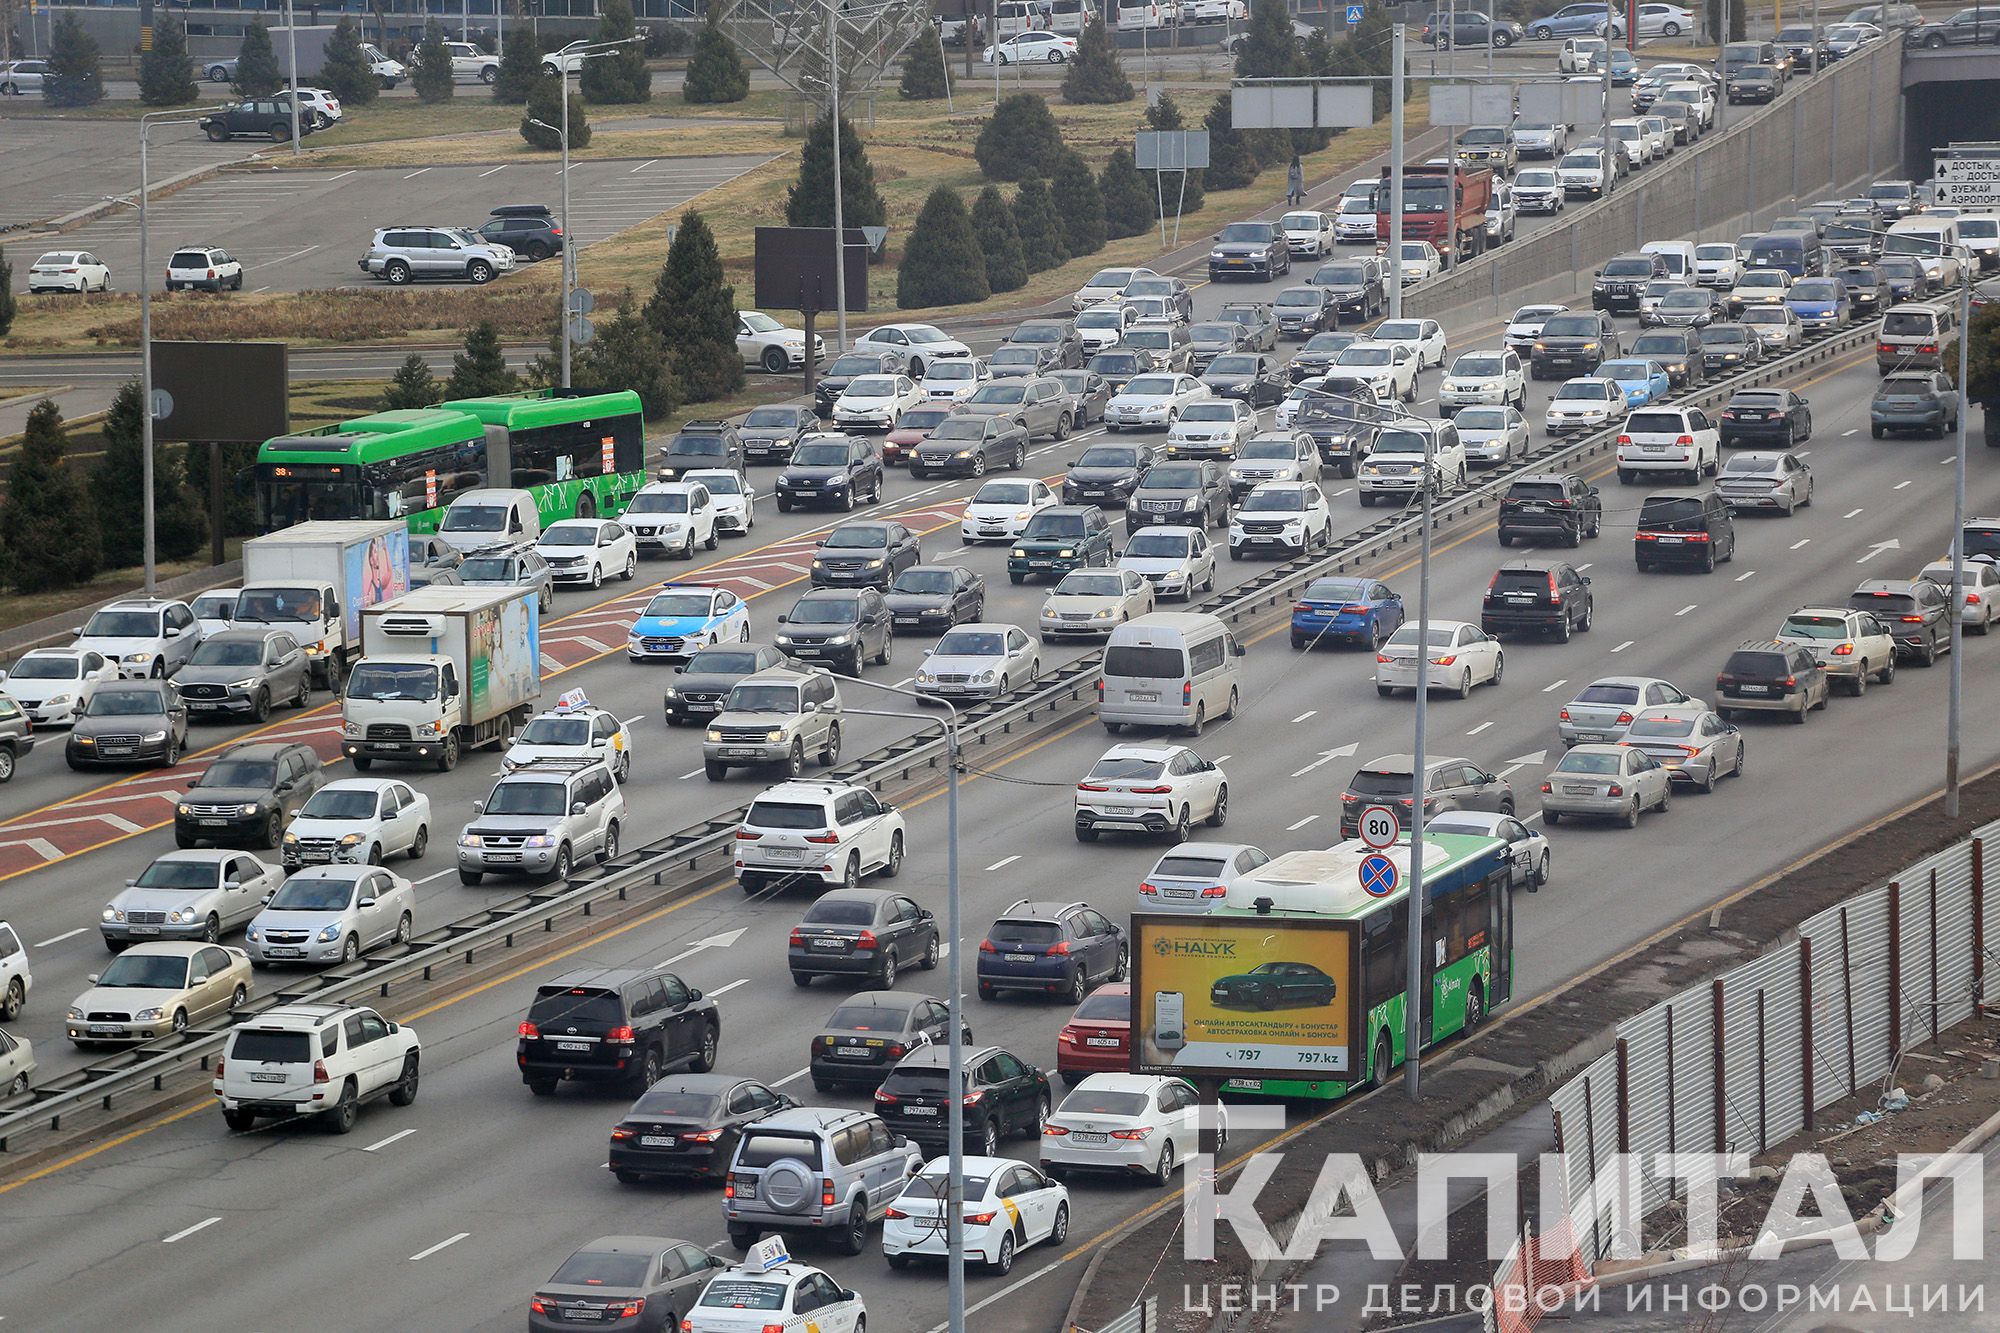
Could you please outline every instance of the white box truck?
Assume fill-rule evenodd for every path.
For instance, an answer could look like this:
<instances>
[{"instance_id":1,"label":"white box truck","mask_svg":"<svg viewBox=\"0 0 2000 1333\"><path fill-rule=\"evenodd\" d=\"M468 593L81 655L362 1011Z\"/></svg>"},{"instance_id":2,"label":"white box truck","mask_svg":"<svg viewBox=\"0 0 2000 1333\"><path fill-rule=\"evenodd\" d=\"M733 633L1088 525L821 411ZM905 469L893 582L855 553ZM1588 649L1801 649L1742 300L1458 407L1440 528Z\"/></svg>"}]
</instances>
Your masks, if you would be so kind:
<instances>
[{"instance_id":1,"label":"white box truck","mask_svg":"<svg viewBox=\"0 0 2000 1333\"><path fill-rule=\"evenodd\" d=\"M316 684L337 692L359 647L362 612L410 591L409 532L400 520L310 521L244 542L242 582L231 625L275 625L289 630L311 656Z\"/></svg>"},{"instance_id":2,"label":"white box truck","mask_svg":"<svg viewBox=\"0 0 2000 1333\"><path fill-rule=\"evenodd\" d=\"M335 31L335 24L316 24L291 27L281 25L270 28L270 37L281 74L289 70L294 45L301 84L308 86L323 77L327 51ZM383 88L392 89L407 76L407 67L384 54L374 43L364 40L361 44L364 57Z\"/></svg>"},{"instance_id":3,"label":"white box truck","mask_svg":"<svg viewBox=\"0 0 2000 1333\"><path fill-rule=\"evenodd\" d=\"M343 699L343 751L358 771L367 771L376 759L433 764L440 772L453 769L465 749L508 742L517 728L528 720L541 693L538 608L532 588L438 586L418 589L391 603L368 607L362 612L361 656L354 664Z\"/></svg>"}]
</instances>

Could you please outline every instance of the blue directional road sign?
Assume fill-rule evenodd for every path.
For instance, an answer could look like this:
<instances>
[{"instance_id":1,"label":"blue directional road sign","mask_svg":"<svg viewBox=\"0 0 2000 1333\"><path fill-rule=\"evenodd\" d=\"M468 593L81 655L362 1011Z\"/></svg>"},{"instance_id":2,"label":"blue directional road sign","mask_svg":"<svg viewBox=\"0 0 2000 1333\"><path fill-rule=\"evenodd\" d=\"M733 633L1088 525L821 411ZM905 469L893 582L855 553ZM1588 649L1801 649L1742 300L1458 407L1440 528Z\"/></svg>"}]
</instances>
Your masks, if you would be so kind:
<instances>
[{"instance_id":1,"label":"blue directional road sign","mask_svg":"<svg viewBox=\"0 0 2000 1333\"><path fill-rule=\"evenodd\" d=\"M1398 885L1399 873L1394 863L1387 856L1372 855L1362 858L1358 868L1360 888L1371 897L1384 898L1393 893Z\"/></svg>"},{"instance_id":2,"label":"blue directional road sign","mask_svg":"<svg viewBox=\"0 0 2000 1333\"><path fill-rule=\"evenodd\" d=\"M1350 4L1345 7L1345 21L1347 26L1356 26L1363 20L1364 6L1360 4Z\"/></svg>"}]
</instances>

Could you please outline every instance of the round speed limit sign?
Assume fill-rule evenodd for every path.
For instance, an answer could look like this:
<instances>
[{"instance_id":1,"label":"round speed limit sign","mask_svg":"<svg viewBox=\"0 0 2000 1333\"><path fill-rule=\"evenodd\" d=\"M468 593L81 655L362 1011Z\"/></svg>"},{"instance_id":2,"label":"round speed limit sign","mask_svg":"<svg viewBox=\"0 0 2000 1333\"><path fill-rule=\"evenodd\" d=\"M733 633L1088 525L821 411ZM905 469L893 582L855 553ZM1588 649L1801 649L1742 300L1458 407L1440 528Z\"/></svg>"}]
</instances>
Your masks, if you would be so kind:
<instances>
[{"instance_id":1,"label":"round speed limit sign","mask_svg":"<svg viewBox=\"0 0 2000 1333\"><path fill-rule=\"evenodd\" d=\"M1358 822L1358 837L1370 849L1383 850L1393 845L1400 833L1399 821L1396 813L1391 807L1377 804L1366 807L1361 813Z\"/></svg>"}]
</instances>

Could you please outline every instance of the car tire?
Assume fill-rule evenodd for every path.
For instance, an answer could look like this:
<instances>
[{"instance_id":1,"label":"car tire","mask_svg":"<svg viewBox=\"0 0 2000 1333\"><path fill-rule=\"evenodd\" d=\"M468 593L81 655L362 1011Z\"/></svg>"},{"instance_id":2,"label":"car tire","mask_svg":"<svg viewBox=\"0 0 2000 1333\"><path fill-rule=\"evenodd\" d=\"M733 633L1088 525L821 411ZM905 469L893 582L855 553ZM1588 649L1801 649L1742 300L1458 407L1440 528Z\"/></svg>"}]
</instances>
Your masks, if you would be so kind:
<instances>
[{"instance_id":1,"label":"car tire","mask_svg":"<svg viewBox=\"0 0 2000 1333\"><path fill-rule=\"evenodd\" d=\"M850 892L858 888L861 878L860 857L858 851L849 853L844 869L840 887Z\"/></svg>"},{"instance_id":2,"label":"car tire","mask_svg":"<svg viewBox=\"0 0 2000 1333\"><path fill-rule=\"evenodd\" d=\"M339 1100L327 1115L327 1130L336 1135L346 1135L352 1131L358 1119L359 1101L355 1083L350 1079L345 1083Z\"/></svg>"},{"instance_id":3,"label":"car tire","mask_svg":"<svg viewBox=\"0 0 2000 1333\"><path fill-rule=\"evenodd\" d=\"M1094 843L1099 840L1100 834L1095 827L1087 825L1077 825L1074 831L1077 842Z\"/></svg>"},{"instance_id":4,"label":"car tire","mask_svg":"<svg viewBox=\"0 0 2000 1333\"><path fill-rule=\"evenodd\" d=\"M254 1129L257 1117L254 1113L246 1110L233 1110L225 1107L222 1112L227 1128L236 1132L248 1132ZM26 1090L24 1086L16 1091Z\"/></svg>"},{"instance_id":5,"label":"car tire","mask_svg":"<svg viewBox=\"0 0 2000 1333\"><path fill-rule=\"evenodd\" d=\"M847 1226L835 1240L836 1247L841 1253L856 1257L865 1251L868 1233L868 1215L864 1201L857 1200L851 1210Z\"/></svg>"},{"instance_id":6,"label":"car tire","mask_svg":"<svg viewBox=\"0 0 2000 1333\"><path fill-rule=\"evenodd\" d=\"M406 1056L401 1076L387 1096L391 1104L398 1107L407 1107L413 1104L417 1098L420 1079L419 1055L413 1052Z\"/></svg>"},{"instance_id":7,"label":"car tire","mask_svg":"<svg viewBox=\"0 0 2000 1333\"><path fill-rule=\"evenodd\" d=\"M539 1097L549 1097L554 1095L559 1081L554 1078L531 1077L525 1081L532 1095Z\"/></svg>"},{"instance_id":8,"label":"car tire","mask_svg":"<svg viewBox=\"0 0 2000 1333\"><path fill-rule=\"evenodd\" d=\"M486 260L477 259L468 263L466 273L468 279L474 286L485 285L493 280L494 274L493 266Z\"/></svg>"},{"instance_id":9,"label":"car tire","mask_svg":"<svg viewBox=\"0 0 2000 1333\"><path fill-rule=\"evenodd\" d=\"M613 821L607 827L602 845L596 855L599 865L607 864L617 855L620 837L620 827L617 821Z\"/></svg>"},{"instance_id":10,"label":"car tire","mask_svg":"<svg viewBox=\"0 0 2000 1333\"><path fill-rule=\"evenodd\" d=\"M387 261L383 269L383 278L392 285L407 285L411 280L411 270L406 262L399 259Z\"/></svg>"},{"instance_id":11,"label":"car tire","mask_svg":"<svg viewBox=\"0 0 2000 1333\"><path fill-rule=\"evenodd\" d=\"M880 872L883 877L891 879L895 878L900 874L905 857L904 836L900 831L893 835L889 855Z\"/></svg>"},{"instance_id":12,"label":"car tire","mask_svg":"<svg viewBox=\"0 0 2000 1333\"><path fill-rule=\"evenodd\" d=\"M760 1234L758 1229L730 1226L728 1230L729 1243L740 1253L746 1253L756 1242Z\"/></svg>"},{"instance_id":13,"label":"car tire","mask_svg":"<svg viewBox=\"0 0 2000 1333\"><path fill-rule=\"evenodd\" d=\"M282 835L282 817L279 811L274 810L267 817L260 844L267 849L274 849L280 846Z\"/></svg>"},{"instance_id":14,"label":"car tire","mask_svg":"<svg viewBox=\"0 0 2000 1333\"><path fill-rule=\"evenodd\" d=\"M1638 825L1640 812L1636 796L1631 804L1618 816L1620 825L1627 829L1635 829Z\"/></svg>"},{"instance_id":15,"label":"car tire","mask_svg":"<svg viewBox=\"0 0 2000 1333\"><path fill-rule=\"evenodd\" d=\"M1561 821L1561 813L1556 811L1545 808L1543 812L1544 823L1551 826L1558 825Z\"/></svg>"},{"instance_id":16,"label":"car tire","mask_svg":"<svg viewBox=\"0 0 2000 1333\"><path fill-rule=\"evenodd\" d=\"M25 983L17 977L9 981L4 993L0 995L0 1021L12 1022L20 1015L25 1003Z\"/></svg>"},{"instance_id":17,"label":"car tire","mask_svg":"<svg viewBox=\"0 0 2000 1333\"><path fill-rule=\"evenodd\" d=\"M1176 1164L1176 1160L1171 1137L1163 1145L1154 1167L1148 1176L1149 1181L1155 1188L1163 1188L1169 1183Z\"/></svg>"},{"instance_id":18,"label":"car tire","mask_svg":"<svg viewBox=\"0 0 2000 1333\"><path fill-rule=\"evenodd\" d=\"M1223 827L1227 820L1228 806L1228 789L1226 783L1219 788L1214 808L1204 821L1209 827L1218 828Z\"/></svg>"},{"instance_id":19,"label":"car tire","mask_svg":"<svg viewBox=\"0 0 2000 1333\"><path fill-rule=\"evenodd\" d=\"M461 868L458 872L460 881L463 886L472 887L478 886L483 880L483 871L468 870Z\"/></svg>"}]
</instances>

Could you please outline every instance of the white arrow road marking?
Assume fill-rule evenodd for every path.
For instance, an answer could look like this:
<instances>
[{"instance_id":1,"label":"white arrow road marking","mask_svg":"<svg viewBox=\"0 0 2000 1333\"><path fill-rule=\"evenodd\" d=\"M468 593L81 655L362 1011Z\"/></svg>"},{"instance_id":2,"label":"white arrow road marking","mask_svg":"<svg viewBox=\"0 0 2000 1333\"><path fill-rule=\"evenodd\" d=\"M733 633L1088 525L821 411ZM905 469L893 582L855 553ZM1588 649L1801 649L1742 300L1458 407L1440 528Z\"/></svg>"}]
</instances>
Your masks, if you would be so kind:
<instances>
[{"instance_id":1,"label":"white arrow road marking","mask_svg":"<svg viewBox=\"0 0 2000 1333\"><path fill-rule=\"evenodd\" d=\"M28 838L0 842L0 847L20 845L28 847L39 855L46 861L53 861L61 858L63 853L58 847L42 838Z\"/></svg>"},{"instance_id":2,"label":"white arrow road marking","mask_svg":"<svg viewBox=\"0 0 2000 1333\"><path fill-rule=\"evenodd\" d=\"M1855 563L1866 563L1886 551L1897 551L1901 549L1900 541L1894 538L1871 544L1866 553L1857 559Z\"/></svg>"},{"instance_id":3,"label":"white arrow road marking","mask_svg":"<svg viewBox=\"0 0 2000 1333\"><path fill-rule=\"evenodd\" d=\"M1756 570L1748 570L1737 576L1734 581L1740 583L1745 581L1754 576Z\"/></svg>"},{"instance_id":4,"label":"white arrow road marking","mask_svg":"<svg viewBox=\"0 0 2000 1333\"><path fill-rule=\"evenodd\" d=\"M420 1261L445 1249L468 1237L470 1233L460 1232L435 1245L410 1256L408 1260L412 1262Z\"/></svg>"},{"instance_id":5,"label":"white arrow road marking","mask_svg":"<svg viewBox=\"0 0 2000 1333\"><path fill-rule=\"evenodd\" d=\"M579 634L574 636L574 641L579 643L599 653L609 652L610 648L593 638Z\"/></svg>"},{"instance_id":6,"label":"white arrow road marking","mask_svg":"<svg viewBox=\"0 0 2000 1333\"><path fill-rule=\"evenodd\" d=\"M1850 519L1864 512L1864 508L1858 507L1849 511L1843 515L1843 519Z\"/></svg>"},{"instance_id":7,"label":"white arrow road marking","mask_svg":"<svg viewBox=\"0 0 2000 1333\"><path fill-rule=\"evenodd\" d=\"M168 1244L175 1243L214 1225L223 1219L218 1216L213 1216L162 1239L162 1244Z\"/></svg>"},{"instance_id":8,"label":"white arrow road marking","mask_svg":"<svg viewBox=\"0 0 2000 1333\"><path fill-rule=\"evenodd\" d=\"M1675 617L1682 617L1697 609L1698 604L1688 604L1675 613Z\"/></svg>"},{"instance_id":9,"label":"white arrow road marking","mask_svg":"<svg viewBox=\"0 0 2000 1333\"><path fill-rule=\"evenodd\" d=\"M748 931L746 927L714 935L697 941L682 952L662 961L661 966L668 966L681 961L703 951L714 948L727 948L737 942Z\"/></svg>"},{"instance_id":10,"label":"white arrow road marking","mask_svg":"<svg viewBox=\"0 0 2000 1333\"><path fill-rule=\"evenodd\" d=\"M1291 778L1298 778L1337 758L1351 756L1357 752L1358 742L1349 744L1320 752L1314 761L1291 774Z\"/></svg>"},{"instance_id":11,"label":"white arrow road marking","mask_svg":"<svg viewBox=\"0 0 2000 1333\"><path fill-rule=\"evenodd\" d=\"M1531 753L1511 758L1508 762L1508 766L1500 770L1497 776L1504 779L1510 777L1514 772L1531 765L1539 765L1546 762L1547 750L1538 750Z\"/></svg>"},{"instance_id":12,"label":"white arrow road marking","mask_svg":"<svg viewBox=\"0 0 2000 1333\"><path fill-rule=\"evenodd\" d=\"M1905 488L1912 484L1911 480L1905 480L1896 484L1892 489L1895 490L1900 490Z\"/></svg>"},{"instance_id":13,"label":"white arrow road marking","mask_svg":"<svg viewBox=\"0 0 2000 1333\"><path fill-rule=\"evenodd\" d=\"M1292 724L1296 724L1305 721L1316 715L1317 710L1309 710L1291 719Z\"/></svg>"}]
</instances>

